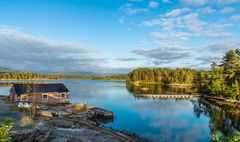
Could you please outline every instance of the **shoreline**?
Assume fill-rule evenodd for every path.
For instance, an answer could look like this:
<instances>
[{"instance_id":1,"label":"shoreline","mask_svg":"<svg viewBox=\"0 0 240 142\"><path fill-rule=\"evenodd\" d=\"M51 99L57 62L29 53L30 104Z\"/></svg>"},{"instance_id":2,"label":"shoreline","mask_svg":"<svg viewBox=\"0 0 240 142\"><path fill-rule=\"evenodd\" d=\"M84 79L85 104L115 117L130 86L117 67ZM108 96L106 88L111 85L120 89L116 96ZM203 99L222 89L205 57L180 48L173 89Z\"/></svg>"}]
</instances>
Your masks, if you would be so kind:
<instances>
[{"instance_id":1,"label":"shoreline","mask_svg":"<svg viewBox=\"0 0 240 142\"><path fill-rule=\"evenodd\" d=\"M62 113L61 117L53 117L46 115L47 113L40 115L38 114L33 120L28 116L26 112L15 112L21 119L16 121L10 134L14 142L19 142L25 139L29 139L28 140L40 137L43 137L47 141L59 140L59 136L61 140L77 141L85 141L83 140L92 141L96 141L101 140L105 141L122 142L144 142L148 140L134 133L126 131L122 131L118 130L102 125L102 123L97 120L92 120L90 115L95 113L98 111L92 111L95 109L105 110L94 106L89 106L86 110L82 111L75 111L71 110L73 103L68 105L48 106L50 111L54 111L58 110ZM4 104L10 108L12 113L15 105L9 101L7 96L0 95L0 99ZM26 124L23 126L22 122L27 123L31 122L31 126ZM25 127L30 127L30 129L25 129ZM65 135L60 135L63 133L68 133Z\"/></svg>"},{"instance_id":2,"label":"shoreline","mask_svg":"<svg viewBox=\"0 0 240 142\"><path fill-rule=\"evenodd\" d=\"M175 84L177 83L170 84L166 84L159 82L161 83L157 82L139 82L141 81L133 82L127 82L126 80L122 79L109 79L93 78L59 78L55 79L0 79L0 81L9 81L7 82L12 81L49 81L54 80L52 81L57 80L96 80L109 81L113 81L126 82L126 84L139 85L159 85L174 86L184 87L193 86L193 84Z\"/></svg>"},{"instance_id":3,"label":"shoreline","mask_svg":"<svg viewBox=\"0 0 240 142\"><path fill-rule=\"evenodd\" d=\"M79 79L75 78L77 79L71 78L62 78L60 79L0 79L0 81L9 81L7 82L14 81L49 81L54 80L52 81L57 80L95 80L110 81L114 81L125 82L125 80L119 79L120 80L115 79L117 80L113 79L99 79L91 78L85 79L87 78L81 79Z\"/></svg>"},{"instance_id":4,"label":"shoreline","mask_svg":"<svg viewBox=\"0 0 240 142\"><path fill-rule=\"evenodd\" d=\"M201 95L201 97L207 100L215 101L216 102L220 102L226 104L240 105L240 100L233 100L227 99L220 97L209 96L205 95Z\"/></svg>"},{"instance_id":5,"label":"shoreline","mask_svg":"<svg viewBox=\"0 0 240 142\"><path fill-rule=\"evenodd\" d=\"M133 82L127 82L126 80L126 84L135 85L157 85L172 86L186 87L190 87L194 85L192 84L175 84L177 83L170 84L166 84L159 82L139 82L141 81Z\"/></svg>"}]
</instances>

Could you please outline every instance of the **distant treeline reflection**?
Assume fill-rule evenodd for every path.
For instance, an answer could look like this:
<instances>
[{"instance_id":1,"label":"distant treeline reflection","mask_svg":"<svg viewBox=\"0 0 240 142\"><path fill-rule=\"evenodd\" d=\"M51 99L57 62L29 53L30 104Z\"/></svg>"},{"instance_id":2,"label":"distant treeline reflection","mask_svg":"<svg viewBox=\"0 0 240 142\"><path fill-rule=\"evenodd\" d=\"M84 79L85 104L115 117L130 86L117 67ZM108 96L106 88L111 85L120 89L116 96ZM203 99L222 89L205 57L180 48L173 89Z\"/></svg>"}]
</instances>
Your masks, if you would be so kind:
<instances>
[{"instance_id":1,"label":"distant treeline reflection","mask_svg":"<svg viewBox=\"0 0 240 142\"><path fill-rule=\"evenodd\" d=\"M126 87L129 92L134 94L136 96L140 94L185 94L191 92L195 92L197 91L190 86L179 87L179 86L160 85L158 84L140 84L138 85L126 84Z\"/></svg>"}]
</instances>

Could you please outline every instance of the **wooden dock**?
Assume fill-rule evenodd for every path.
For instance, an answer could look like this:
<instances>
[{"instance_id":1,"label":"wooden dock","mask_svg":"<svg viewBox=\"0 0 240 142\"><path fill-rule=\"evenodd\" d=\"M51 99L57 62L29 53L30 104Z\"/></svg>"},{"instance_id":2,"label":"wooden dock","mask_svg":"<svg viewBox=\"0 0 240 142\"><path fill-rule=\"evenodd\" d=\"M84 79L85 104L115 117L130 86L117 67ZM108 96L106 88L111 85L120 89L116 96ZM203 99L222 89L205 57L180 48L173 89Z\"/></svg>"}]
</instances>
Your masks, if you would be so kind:
<instances>
[{"instance_id":1,"label":"wooden dock","mask_svg":"<svg viewBox=\"0 0 240 142\"><path fill-rule=\"evenodd\" d=\"M187 99L195 97L200 97L200 95L194 94L196 95L182 94L140 94L135 97L145 98L160 99L169 99L173 98L174 99Z\"/></svg>"}]
</instances>

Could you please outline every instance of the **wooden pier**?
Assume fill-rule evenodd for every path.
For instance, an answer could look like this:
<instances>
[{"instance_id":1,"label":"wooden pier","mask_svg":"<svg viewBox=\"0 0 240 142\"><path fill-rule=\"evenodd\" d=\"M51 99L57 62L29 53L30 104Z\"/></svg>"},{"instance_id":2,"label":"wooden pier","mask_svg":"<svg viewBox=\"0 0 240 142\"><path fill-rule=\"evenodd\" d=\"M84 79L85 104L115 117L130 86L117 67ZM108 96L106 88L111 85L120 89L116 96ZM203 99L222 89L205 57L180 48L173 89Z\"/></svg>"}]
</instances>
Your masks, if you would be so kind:
<instances>
[{"instance_id":1,"label":"wooden pier","mask_svg":"<svg viewBox=\"0 0 240 142\"><path fill-rule=\"evenodd\" d=\"M140 94L135 97L145 98L160 99L172 99L170 98L179 99L187 99L195 97L200 97L200 95L194 94L196 95L182 94Z\"/></svg>"}]
</instances>

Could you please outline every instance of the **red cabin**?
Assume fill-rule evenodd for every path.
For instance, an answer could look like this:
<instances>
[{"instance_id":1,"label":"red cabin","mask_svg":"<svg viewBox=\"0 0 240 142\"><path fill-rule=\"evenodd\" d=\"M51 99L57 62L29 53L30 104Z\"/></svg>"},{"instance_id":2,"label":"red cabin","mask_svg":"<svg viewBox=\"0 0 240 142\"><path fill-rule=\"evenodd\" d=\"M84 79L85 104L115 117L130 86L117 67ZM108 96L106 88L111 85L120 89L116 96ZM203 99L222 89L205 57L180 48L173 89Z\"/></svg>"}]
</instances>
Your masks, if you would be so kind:
<instances>
[{"instance_id":1,"label":"red cabin","mask_svg":"<svg viewBox=\"0 0 240 142\"><path fill-rule=\"evenodd\" d=\"M33 102L41 104L50 104L65 103L69 103L69 91L64 84L60 83L51 83L49 84L13 84L10 90L10 100L14 102L22 101L25 102Z\"/></svg>"}]
</instances>

